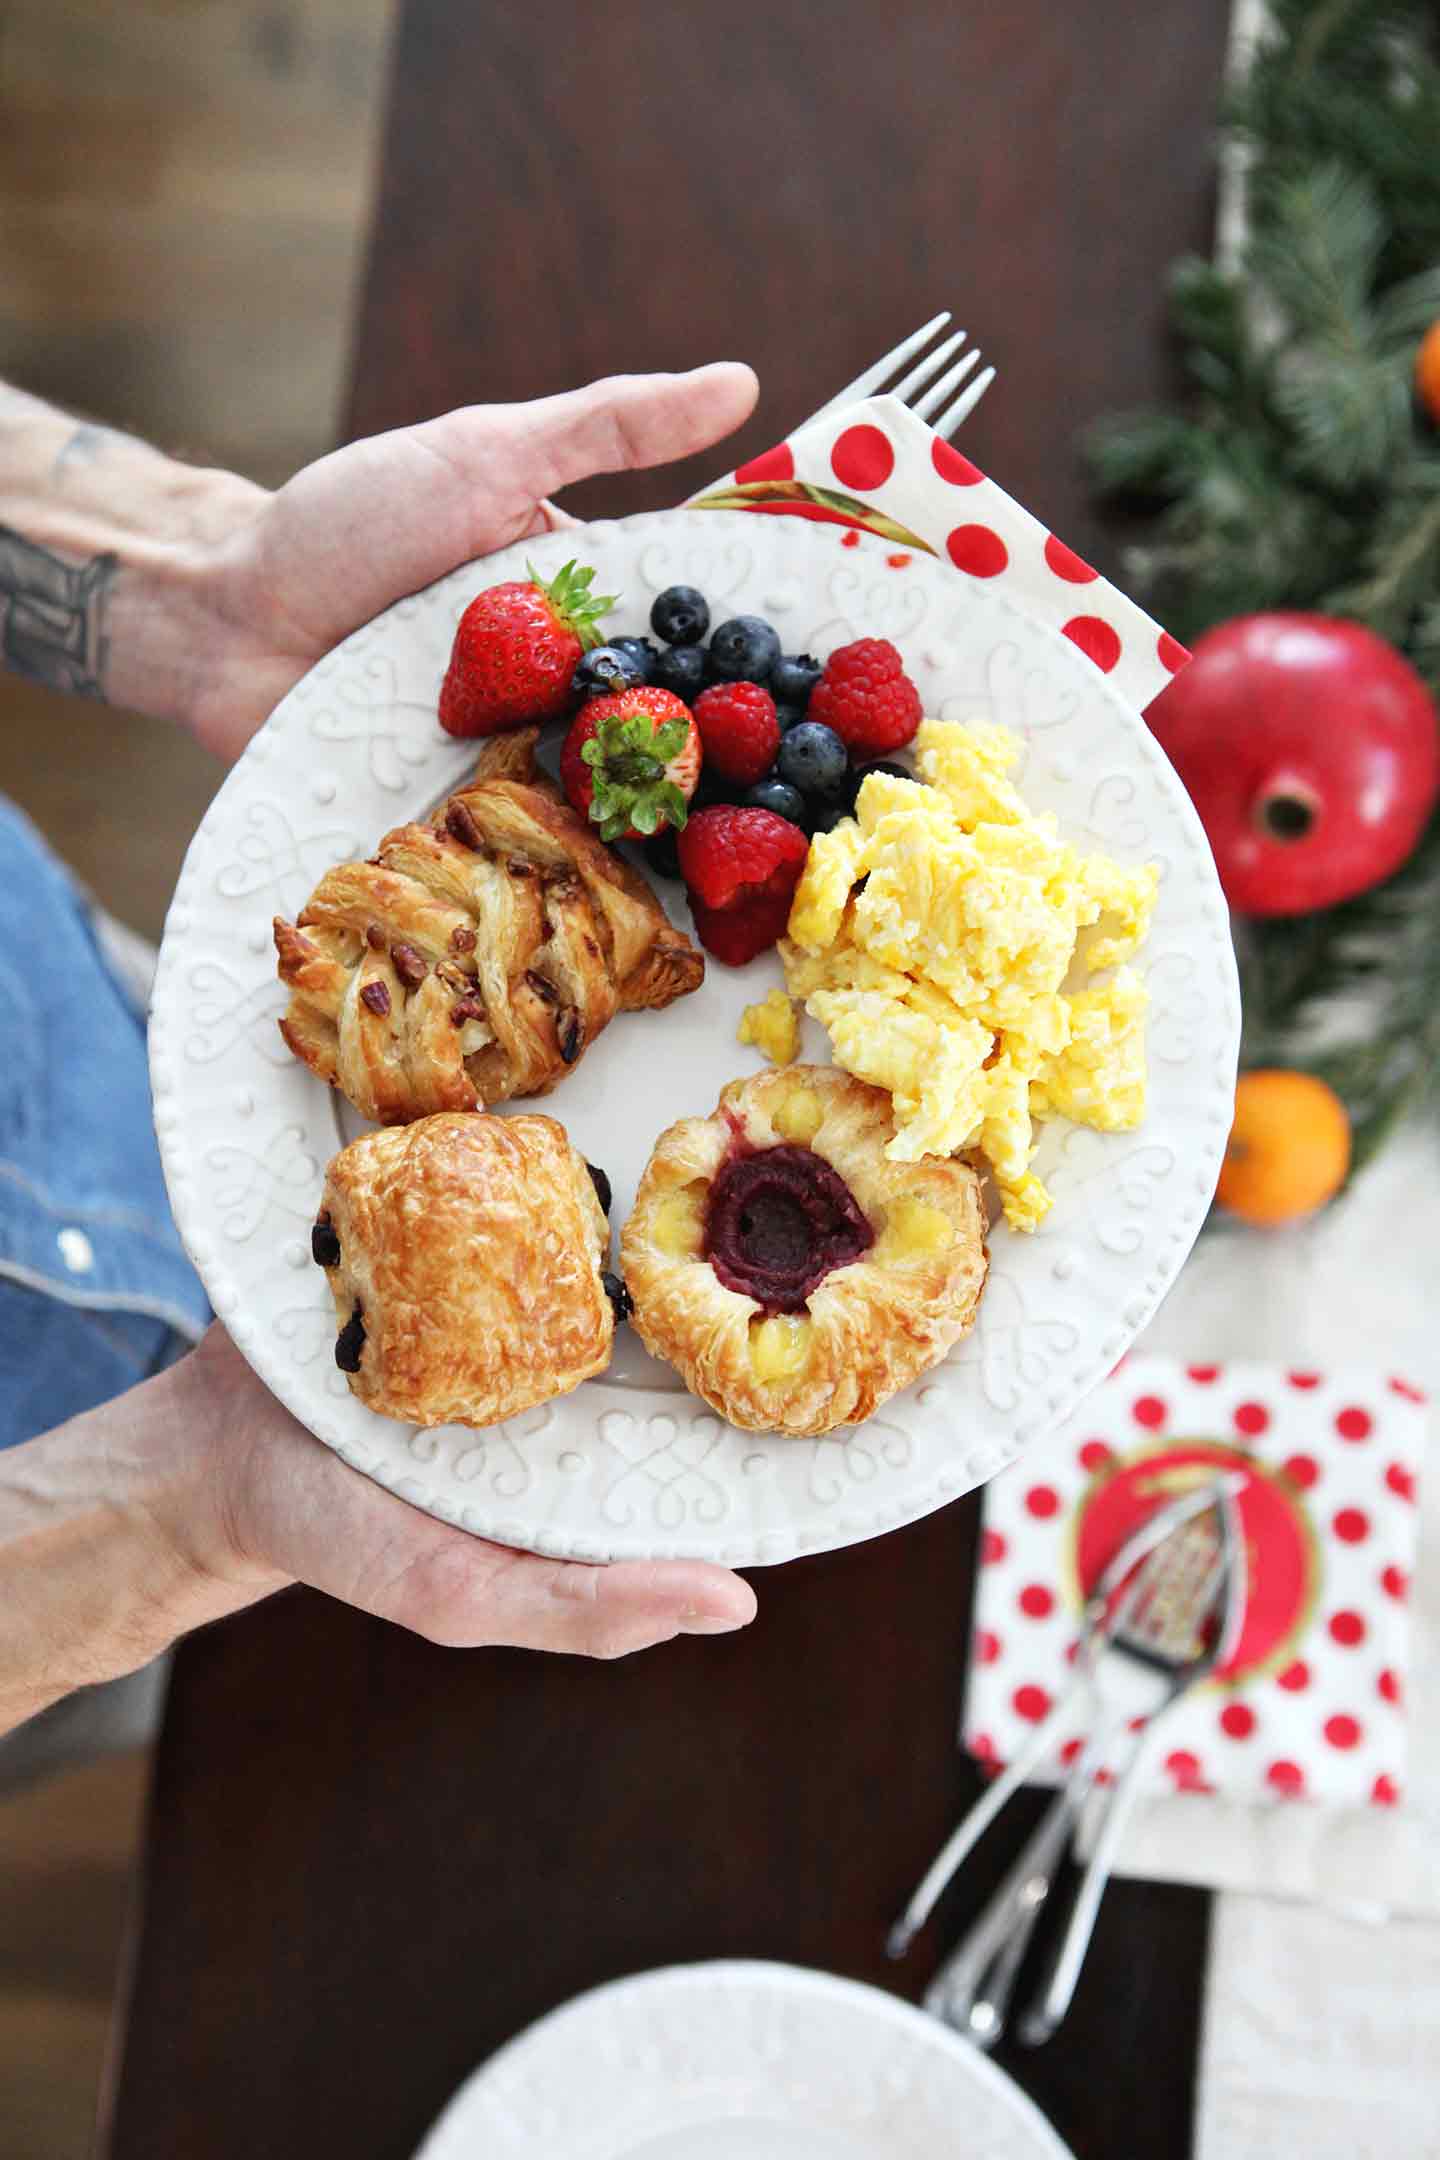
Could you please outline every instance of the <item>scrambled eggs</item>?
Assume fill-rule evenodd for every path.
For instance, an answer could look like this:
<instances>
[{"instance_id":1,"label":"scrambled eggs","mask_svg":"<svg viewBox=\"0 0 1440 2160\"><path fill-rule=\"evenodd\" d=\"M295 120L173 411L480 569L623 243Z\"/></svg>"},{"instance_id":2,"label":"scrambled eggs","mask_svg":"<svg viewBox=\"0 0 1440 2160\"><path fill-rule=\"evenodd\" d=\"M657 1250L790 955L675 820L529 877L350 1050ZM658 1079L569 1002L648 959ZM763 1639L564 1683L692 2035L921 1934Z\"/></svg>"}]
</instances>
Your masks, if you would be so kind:
<instances>
[{"instance_id":1,"label":"scrambled eggs","mask_svg":"<svg viewBox=\"0 0 1440 2160\"><path fill-rule=\"evenodd\" d=\"M1054 817L1031 814L1008 776L1021 751L1017 738L1000 725L924 721L917 736L917 780L875 773L861 784L854 816L813 839L780 950L789 990L828 1030L836 1063L893 1095L897 1130L887 1152L901 1161L974 1148L989 1162L1009 1225L1031 1231L1050 1209L1050 1196L1031 1168L1034 1119L1058 1113L1105 1131L1138 1124L1145 1106L1144 984L1125 963L1147 933L1158 879L1153 865L1129 869L1101 855L1082 855L1058 838ZM1078 956L1087 987L1065 991L1082 932L1096 929ZM757 1023L748 1038L767 1049L766 1024ZM1104 984L1087 981L1102 968L1117 970Z\"/></svg>"},{"instance_id":2,"label":"scrambled eggs","mask_svg":"<svg viewBox=\"0 0 1440 2160\"><path fill-rule=\"evenodd\" d=\"M798 1053L800 1037L799 1023L794 1004L782 990L772 989L764 1000L744 1008L738 1031L738 1041L760 1049L774 1065L783 1066L794 1061Z\"/></svg>"}]
</instances>

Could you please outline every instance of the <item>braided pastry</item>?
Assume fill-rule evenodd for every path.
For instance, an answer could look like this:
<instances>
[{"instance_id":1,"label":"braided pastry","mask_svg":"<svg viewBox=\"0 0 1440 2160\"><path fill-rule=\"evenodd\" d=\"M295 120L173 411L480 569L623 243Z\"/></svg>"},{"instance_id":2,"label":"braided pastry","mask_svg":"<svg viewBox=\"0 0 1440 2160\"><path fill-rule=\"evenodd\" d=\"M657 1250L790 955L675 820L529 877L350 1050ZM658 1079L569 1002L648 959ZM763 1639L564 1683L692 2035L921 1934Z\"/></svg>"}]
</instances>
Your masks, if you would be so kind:
<instances>
[{"instance_id":1,"label":"braided pastry","mask_svg":"<svg viewBox=\"0 0 1440 2160\"><path fill-rule=\"evenodd\" d=\"M957 1158L894 1162L885 1153L895 1126L889 1094L836 1069L798 1065L728 1084L714 1113L671 1125L655 1145L620 1240L624 1280L633 1301L632 1323L648 1350L675 1366L688 1386L738 1428L811 1436L863 1422L888 1398L939 1362L972 1325L986 1277L985 1221L976 1172Z\"/></svg>"},{"instance_id":2,"label":"braided pastry","mask_svg":"<svg viewBox=\"0 0 1440 2160\"><path fill-rule=\"evenodd\" d=\"M295 1056L344 1093L363 1117L388 1125L550 1091L618 1011L662 1007L700 986L703 956L668 919L644 881L600 840L534 766L535 729L487 741L472 781L442 804L426 825L408 824L388 833L371 861L341 863L323 876L295 923L273 922L281 978L293 993L280 1031Z\"/></svg>"}]
</instances>

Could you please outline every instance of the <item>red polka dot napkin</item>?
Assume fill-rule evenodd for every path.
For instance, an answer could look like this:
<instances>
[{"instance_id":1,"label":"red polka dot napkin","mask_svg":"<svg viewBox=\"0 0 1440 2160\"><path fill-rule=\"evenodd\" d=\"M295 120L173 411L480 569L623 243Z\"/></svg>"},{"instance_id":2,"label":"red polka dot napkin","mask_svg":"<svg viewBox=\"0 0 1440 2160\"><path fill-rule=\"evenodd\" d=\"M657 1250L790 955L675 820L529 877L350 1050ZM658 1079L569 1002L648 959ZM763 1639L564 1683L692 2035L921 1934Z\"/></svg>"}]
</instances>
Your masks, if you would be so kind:
<instances>
[{"instance_id":1,"label":"red polka dot napkin","mask_svg":"<svg viewBox=\"0 0 1440 2160\"><path fill-rule=\"evenodd\" d=\"M981 1761L1005 1761L1068 1686L1082 1595L1146 1515L1229 1467L1246 1476L1238 1496L1251 1578L1236 1653L1221 1673L1172 1712L1150 1776L1156 1792L1201 1792L1263 1804L1300 1798L1341 1806L1394 1806L1401 1796L1406 1755L1405 1688L1409 1643L1407 1601L1416 1545L1416 1478L1425 1425L1420 1393L1401 1379L1351 1370L1325 1373L1237 1363L1181 1366L1159 1358L1132 1358L1088 1399L1072 1422L987 1487L963 1738ZM1077 1706L1076 1729L1060 1736L1051 1779L1079 1748L1084 1712Z\"/></svg>"},{"instance_id":2,"label":"red polka dot napkin","mask_svg":"<svg viewBox=\"0 0 1440 2160\"><path fill-rule=\"evenodd\" d=\"M1141 710L1188 659L1187 650L980 470L895 399L880 396L803 428L694 498L692 506L796 516L836 527L835 546L855 545L855 532L866 530L889 540L899 554L920 550L948 560L967 578L1001 585L1026 614L1063 634Z\"/></svg>"}]
</instances>

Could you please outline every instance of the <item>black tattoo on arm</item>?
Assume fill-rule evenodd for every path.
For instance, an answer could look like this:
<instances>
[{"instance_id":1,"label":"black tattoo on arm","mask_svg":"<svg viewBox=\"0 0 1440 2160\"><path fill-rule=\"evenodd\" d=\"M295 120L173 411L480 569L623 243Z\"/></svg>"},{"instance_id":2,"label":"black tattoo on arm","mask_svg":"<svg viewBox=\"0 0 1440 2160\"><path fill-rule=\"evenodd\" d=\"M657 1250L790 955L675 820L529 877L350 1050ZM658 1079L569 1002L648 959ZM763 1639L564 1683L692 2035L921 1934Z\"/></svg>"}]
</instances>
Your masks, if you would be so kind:
<instances>
[{"instance_id":1,"label":"black tattoo on arm","mask_svg":"<svg viewBox=\"0 0 1440 2160\"><path fill-rule=\"evenodd\" d=\"M59 480L69 466L89 463L111 445L135 440L122 432L97 423L79 422L56 455L52 469L52 478Z\"/></svg>"},{"instance_id":2,"label":"black tattoo on arm","mask_svg":"<svg viewBox=\"0 0 1440 2160\"><path fill-rule=\"evenodd\" d=\"M45 686L103 700L107 647L105 612L108 592L118 567L118 556L108 552L78 565L0 524L0 659L17 673Z\"/></svg>"}]
</instances>

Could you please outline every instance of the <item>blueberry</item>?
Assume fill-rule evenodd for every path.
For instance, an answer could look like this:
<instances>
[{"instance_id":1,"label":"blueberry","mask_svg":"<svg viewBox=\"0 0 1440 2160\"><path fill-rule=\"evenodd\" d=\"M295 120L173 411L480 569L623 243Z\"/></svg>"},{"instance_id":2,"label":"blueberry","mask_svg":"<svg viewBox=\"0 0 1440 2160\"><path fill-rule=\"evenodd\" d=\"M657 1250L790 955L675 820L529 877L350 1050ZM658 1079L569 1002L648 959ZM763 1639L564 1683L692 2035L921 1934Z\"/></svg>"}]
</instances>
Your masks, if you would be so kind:
<instances>
[{"instance_id":1,"label":"blueberry","mask_svg":"<svg viewBox=\"0 0 1440 2160\"><path fill-rule=\"evenodd\" d=\"M772 694L775 698L803 709L808 703L811 693L823 674L822 665L807 654L783 655L775 662L770 679Z\"/></svg>"},{"instance_id":2,"label":"blueberry","mask_svg":"<svg viewBox=\"0 0 1440 2160\"><path fill-rule=\"evenodd\" d=\"M637 636L618 637L611 641L612 649L631 655L642 670L641 680L648 682L654 679L654 666L660 656L659 650L650 639Z\"/></svg>"},{"instance_id":3,"label":"blueberry","mask_svg":"<svg viewBox=\"0 0 1440 2160\"><path fill-rule=\"evenodd\" d=\"M783 737L776 762L779 777L798 789L808 799L837 797L843 790L849 768L846 746L837 733L820 723L805 721L793 728Z\"/></svg>"},{"instance_id":4,"label":"blueberry","mask_svg":"<svg viewBox=\"0 0 1440 2160\"><path fill-rule=\"evenodd\" d=\"M697 644L680 644L666 647L658 653L652 665L649 679L654 684L689 702L698 695L705 682L707 657L704 648Z\"/></svg>"},{"instance_id":5,"label":"blueberry","mask_svg":"<svg viewBox=\"0 0 1440 2160\"><path fill-rule=\"evenodd\" d=\"M723 680L743 680L766 683L780 654L780 640L774 629L759 617L739 616L717 626L710 643L710 664L717 678Z\"/></svg>"},{"instance_id":6,"label":"blueberry","mask_svg":"<svg viewBox=\"0 0 1440 2160\"><path fill-rule=\"evenodd\" d=\"M643 843L643 851L646 863L654 874L665 879L678 880L681 876L678 857L677 837L673 828L666 824Z\"/></svg>"},{"instance_id":7,"label":"blueberry","mask_svg":"<svg viewBox=\"0 0 1440 2160\"><path fill-rule=\"evenodd\" d=\"M745 805L765 809L803 828L806 822L806 805L803 797L797 788L778 778L768 777L748 789L742 799Z\"/></svg>"},{"instance_id":8,"label":"blueberry","mask_svg":"<svg viewBox=\"0 0 1440 2160\"><path fill-rule=\"evenodd\" d=\"M627 1287L621 1277L608 1269L602 1275L602 1285L612 1307L615 1322L617 1326L629 1318L633 1310L633 1302Z\"/></svg>"},{"instance_id":9,"label":"blueberry","mask_svg":"<svg viewBox=\"0 0 1440 2160\"><path fill-rule=\"evenodd\" d=\"M677 584L661 592L651 606L650 624L656 635L670 645L696 645L703 640L711 624L708 603L696 588Z\"/></svg>"},{"instance_id":10,"label":"blueberry","mask_svg":"<svg viewBox=\"0 0 1440 2160\"><path fill-rule=\"evenodd\" d=\"M801 706L777 700L776 705L777 722L782 736L805 719L805 709Z\"/></svg>"},{"instance_id":11,"label":"blueberry","mask_svg":"<svg viewBox=\"0 0 1440 2160\"><path fill-rule=\"evenodd\" d=\"M807 826L811 834L829 832L851 813L843 800L812 803L808 809Z\"/></svg>"},{"instance_id":12,"label":"blueberry","mask_svg":"<svg viewBox=\"0 0 1440 2160\"><path fill-rule=\"evenodd\" d=\"M640 663L633 654L616 645L602 645L586 653L577 666L572 681L572 688L577 697L584 698L617 692L636 686L645 679Z\"/></svg>"}]
</instances>

